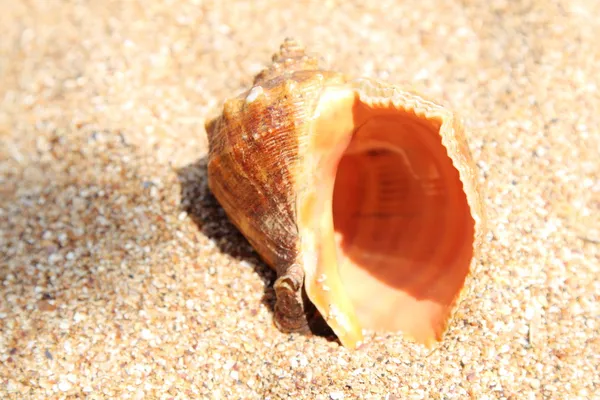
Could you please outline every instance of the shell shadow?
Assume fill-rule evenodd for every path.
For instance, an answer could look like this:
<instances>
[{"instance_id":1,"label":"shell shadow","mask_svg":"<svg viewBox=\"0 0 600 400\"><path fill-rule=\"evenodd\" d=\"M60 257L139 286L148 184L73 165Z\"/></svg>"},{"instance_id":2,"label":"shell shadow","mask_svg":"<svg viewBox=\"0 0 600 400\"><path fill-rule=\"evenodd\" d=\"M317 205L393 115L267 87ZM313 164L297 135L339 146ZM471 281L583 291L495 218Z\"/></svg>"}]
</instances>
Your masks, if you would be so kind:
<instances>
[{"instance_id":1,"label":"shell shadow","mask_svg":"<svg viewBox=\"0 0 600 400\"><path fill-rule=\"evenodd\" d=\"M181 210L185 211L200 231L215 243L221 252L230 256L239 261L244 261L251 265L254 270L260 277L264 284L264 294L261 301L273 315L274 314L275 296L273 285L276 278L275 272L264 263L246 239L230 221L225 212L211 192L208 186L208 178L207 171L208 157L204 156L194 162L181 168L176 171L181 187ZM307 314L311 315L309 326L311 334L323 337L329 340L336 340L335 334L321 317L314 317L314 310L307 310Z\"/></svg>"}]
</instances>

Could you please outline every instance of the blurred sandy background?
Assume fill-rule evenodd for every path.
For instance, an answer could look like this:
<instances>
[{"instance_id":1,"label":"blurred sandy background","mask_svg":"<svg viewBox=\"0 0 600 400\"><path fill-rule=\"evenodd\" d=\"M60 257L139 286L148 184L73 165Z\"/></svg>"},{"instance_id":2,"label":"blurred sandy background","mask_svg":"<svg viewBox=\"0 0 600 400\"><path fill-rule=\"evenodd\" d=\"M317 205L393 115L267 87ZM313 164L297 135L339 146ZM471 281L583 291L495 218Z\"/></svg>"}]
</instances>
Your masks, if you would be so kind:
<instances>
[{"instance_id":1,"label":"blurred sandy background","mask_svg":"<svg viewBox=\"0 0 600 400\"><path fill-rule=\"evenodd\" d=\"M596 1L457 1L132 1L0 1L0 397L18 399L68 398L179 399L191 398L306 399L600 399L600 159L600 3ZM469 286L471 290L440 346L433 353L397 335L371 335L365 348L352 352L325 338L281 334L272 324L272 274L227 220L206 187L204 121L226 98L246 88L287 36L293 36L322 57L324 65L355 75L375 77L418 88L461 114L470 133L470 143L485 186L491 232Z\"/></svg>"}]
</instances>

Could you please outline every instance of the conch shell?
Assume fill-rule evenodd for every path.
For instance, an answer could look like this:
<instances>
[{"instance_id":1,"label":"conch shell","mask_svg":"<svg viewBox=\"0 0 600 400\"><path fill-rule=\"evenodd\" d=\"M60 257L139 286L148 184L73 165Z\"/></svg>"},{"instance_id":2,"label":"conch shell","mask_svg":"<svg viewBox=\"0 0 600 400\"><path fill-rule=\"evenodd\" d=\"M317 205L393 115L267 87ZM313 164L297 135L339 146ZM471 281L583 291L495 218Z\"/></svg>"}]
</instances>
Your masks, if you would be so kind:
<instances>
[{"instance_id":1,"label":"conch shell","mask_svg":"<svg viewBox=\"0 0 600 400\"><path fill-rule=\"evenodd\" d=\"M368 79L352 80L340 73L320 69L315 58L308 56L294 40L286 39L269 67L256 76L251 89L225 102L222 114L207 124L210 151L208 169L209 187L232 221L261 256L277 272L275 322L283 331L307 331L307 311L313 303L344 346L355 348L363 340L363 329L378 331L398 331L428 346L440 340L456 305L483 235L483 205L476 179L476 172L461 124L451 112L419 96L387 84Z\"/></svg>"}]
</instances>

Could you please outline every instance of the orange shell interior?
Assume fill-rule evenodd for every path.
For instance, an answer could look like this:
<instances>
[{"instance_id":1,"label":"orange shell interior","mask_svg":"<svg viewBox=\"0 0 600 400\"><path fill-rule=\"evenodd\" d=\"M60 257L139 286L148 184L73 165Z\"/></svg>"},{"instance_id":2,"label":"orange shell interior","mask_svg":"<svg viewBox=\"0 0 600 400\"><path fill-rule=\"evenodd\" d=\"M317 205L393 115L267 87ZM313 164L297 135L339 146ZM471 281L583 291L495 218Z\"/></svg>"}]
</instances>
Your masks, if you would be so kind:
<instances>
[{"instance_id":1,"label":"orange shell interior","mask_svg":"<svg viewBox=\"0 0 600 400\"><path fill-rule=\"evenodd\" d=\"M353 134L338 163L326 181L334 181L332 209L335 251L326 251L329 259L321 257L319 264L336 265L342 284L362 328L378 331L399 331L421 343L428 345L441 339L452 307L463 286L473 254L474 223L458 172L442 143L440 132L443 118L416 116L414 111L393 105L371 104L359 100L357 95L350 112ZM320 126L335 129L335 124L322 122ZM344 115L342 109L335 112L337 120ZM325 213L325 218L331 218L331 214Z\"/></svg>"}]
</instances>

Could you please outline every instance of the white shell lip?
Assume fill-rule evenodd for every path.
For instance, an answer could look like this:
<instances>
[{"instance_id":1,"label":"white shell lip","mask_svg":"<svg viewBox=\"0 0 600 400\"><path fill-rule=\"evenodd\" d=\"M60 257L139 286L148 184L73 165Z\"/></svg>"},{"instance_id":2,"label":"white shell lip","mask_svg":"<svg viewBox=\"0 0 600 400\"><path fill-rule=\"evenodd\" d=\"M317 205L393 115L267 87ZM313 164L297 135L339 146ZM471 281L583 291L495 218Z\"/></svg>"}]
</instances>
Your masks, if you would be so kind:
<instances>
[{"instance_id":1,"label":"white shell lip","mask_svg":"<svg viewBox=\"0 0 600 400\"><path fill-rule=\"evenodd\" d=\"M302 260L305 272L305 289L309 298L345 347L354 348L363 340L362 331L352 304L340 278L336 258L336 238L333 225L332 204L335 175L341 157L350 142L354 128L351 109L356 99L356 91L346 85L334 86L324 89L312 116L313 128L316 134L311 138L311 153L306 155L306 161L309 171L310 180L315 182L317 186L305 197L301 191L297 201L298 217L300 221L308 221L300 232ZM336 121L335 124L320 125L320 121Z\"/></svg>"}]
</instances>

